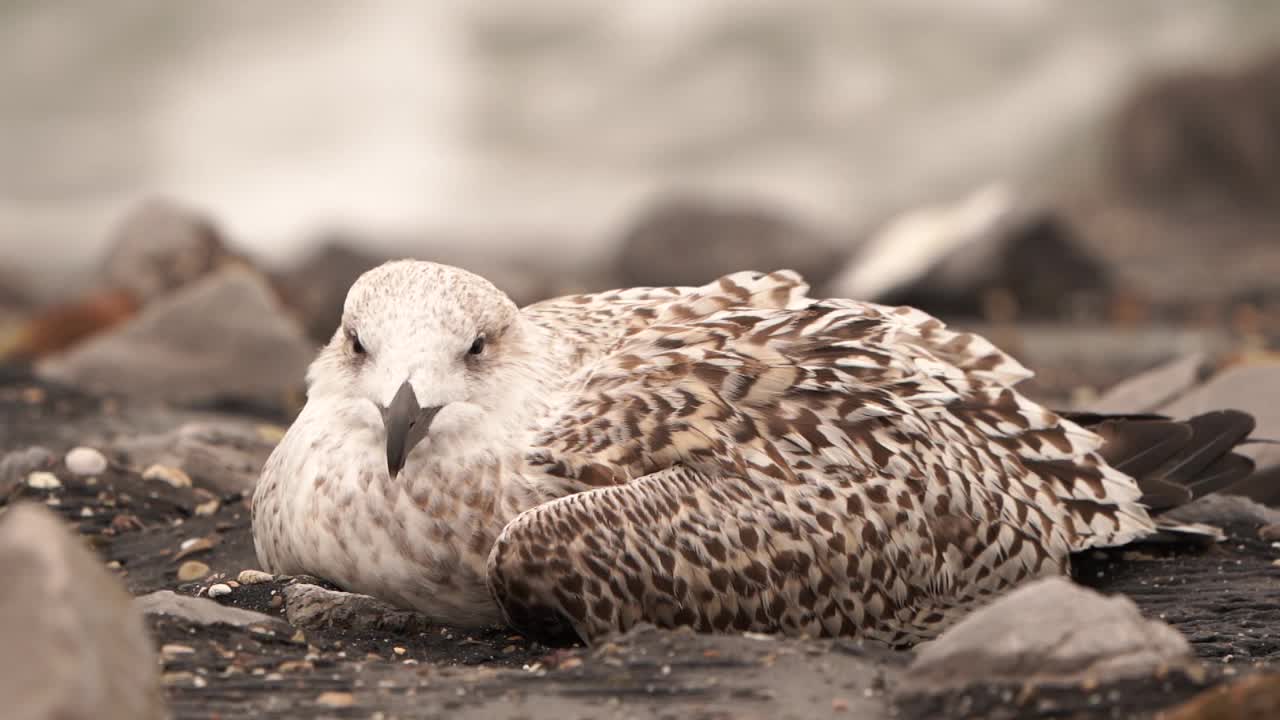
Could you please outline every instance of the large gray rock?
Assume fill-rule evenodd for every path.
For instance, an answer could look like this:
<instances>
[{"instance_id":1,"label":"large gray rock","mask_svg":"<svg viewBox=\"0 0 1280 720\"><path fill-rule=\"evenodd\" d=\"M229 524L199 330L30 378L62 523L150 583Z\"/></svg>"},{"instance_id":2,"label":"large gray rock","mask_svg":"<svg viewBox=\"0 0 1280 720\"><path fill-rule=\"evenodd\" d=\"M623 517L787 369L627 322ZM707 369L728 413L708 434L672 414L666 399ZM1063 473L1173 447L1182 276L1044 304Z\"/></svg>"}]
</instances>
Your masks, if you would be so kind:
<instances>
[{"instance_id":1,"label":"large gray rock","mask_svg":"<svg viewBox=\"0 0 1280 720\"><path fill-rule=\"evenodd\" d=\"M295 321L287 314L264 279L248 268L232 265L149 305L137 316L118 329L92 339L37 364L39 376L97 391L107 391L145 399L184 402L234 400L274 407L283 405L288 393L302 386L305 369L316 350Z\"/></svg>"},{"instance_id":2,"label":"large gray rock","mask_svg":"<svg viewBox=\"0 0 1280 720\"><path fill-rule=\"evenodd\" d=\"M997 184L978 188L953 202L919 208L897 215L875 232L825 290L827 295L919 307L930 312L952 316L982 316L997 320L1070 316L1089 312L1096 313L1110 287L1107 268L1080 243L1067 219L1046 209L1023 206L1008 186Z\"/></svg>"},{"instance_id":3,"label":"large gray rock","mask_svg":"<svg viewBox=\"0 0 1280 720\"><path fill-rule=\"evenodd\" d=\"M276 275L276 284L299 317L312 340L318 343L328 342L341 321L345 298L350 287L361 275L389 258L358 251L353 246L365 238L338 236L330 236L318 239L322 244L293 267Z\"/></svg>"},{"instance_id":4,"label":"large gray rock","mask_svg":"<svg viewBox=\"0 0 1280 720\"><path fill-rule=\"evenodd\" d=\"M200 486L226 493L242 492L251 489L275 444L257 424L229 419L224 420L188 422L173 430L163 433L121 437L112 442L112 449L123 454L127 462L137 468L145 468L156 464L180 468Z\"/></svg>"},{"instance_id":5,"label":"large gray rock","mask_svg":"<svg viewBox=\"0 0 1280 720\"><path fill-rule=\"evenodd\" d=\"M844 253L818 233L782 213L763 207L752 207L692 198L674 198L659 203L638 216L623 237L615 274L623 286L701 285L725 274L743 270L771 271L779 269L797 270L815 287L825 282L838 268Z\"/></svg>"},{"instance_id":6,"label":"large gray rock","mask_svg":"<svg viewBox=\"0 0 1280 720\"><path fill-rule=\"evenodd\" d=\"M289 631L289 625L280 618L241 608L226 606L209 599L178 594L169 590L160 590L138 597L135 602L140 611L148 615L163 615L202 625L224 624L237 627L258 627L279 632Z\"/></svg>"},{"instance_id":7,"label":"large gray rock","mask_svg":"<svg viewBox=\"0 0 1280 720\"><path fill-rule=\"evenodd\" d=\"M999 682L1058 681L1090 678L1112 680L1151 674L1164 667L1180 666L1191 662L1191 648L1186 639L1166 624L1143 618L1132 600L1119 596L1107 597L1063 578L1052 578L1032 582L1003 596L970 614L935 640L922 646L905 677L908 691L933 690Z\"/></svg>"},{"instance_id":8,"label":"large gray rock","mask_svg":"<svg viewBox=\"0 0 1280 720\"><path fill-rule=\"evenodd\" d=\"M110 249L103 262L99 280L105 287L127 290L144 303L154 298L185 286L236 259L211 219L191 209L165 198L152 198L133 208L113 230Z\"/></svg>"},{"instance_id":9,"label":"large gray rock","mask_svg":"<svg viewBox=\"0 0 1280 720\"><path fill-rule=\"evenodd\" d=\"M1280 88L1280 53L1273 51L1244 67L1228 71L1193 69L1158 75L1142 85L1117 112L1103 151L1099 155L1112 186L1139 199L1187 207L1273 210L1280 195L1280 103L1277 99Z\"/></svg>"},{"instance_id":10,"label":"large gray rock","mask_svg":"<svg viewBox=\"0 0 1280 720\"><path fill-rule=\"evenodd\" d=\"M1253 437L1280 440L1280 368L1279 362L1253 364L1247 363L1229 367L1171 402L1162 406L1159 411L1170 416L1181 417L1226 408L1238 409L1252 414L1257 422ZM1244 445L1239 452L1253 458L1260 469L1280 465L1280 446L1271 444Z\"/></svg>"},{"instance_id":11,"label":"large gray rock","mask_svg":"<svg viewBox=\"0 0 1280 720\"><path fill-rule=\"evenodd\" d=\"M147 720L165 717L155 656L142 616L121 584L62 522L45 508L22 503L9 509L0 521L0 637L0 693L7 718L18 720Z\"/></svg>"},{"instance_id":12,"label":"large gray rock","mask_svg":"<svg viewBox=\"0 0 1280 720\"><path fill-rule=\"evenodd\" d=\"M284 591L286 616L291 625L309 628L341 628L356 632L368 631L393 632L424 632L432 626L427 617L419 613L399 608L367 595L330 590L309 583L298 583L287 586Z\"/></svg>"},{"instance_id":13,"label":"large gray rock","mask_svg":"<svg viewBox=\"0 0 1280 720\"><path fill-rule=\"evenodd\" d=\"M1129 378L1108 389L1088 405L1088 410L1100 413L1140 413L1155 412L1172 402L1209 376L1213 371L1206 352L1194 352L1166 362L1152 369Z\"/></svg>"}]
</instances>

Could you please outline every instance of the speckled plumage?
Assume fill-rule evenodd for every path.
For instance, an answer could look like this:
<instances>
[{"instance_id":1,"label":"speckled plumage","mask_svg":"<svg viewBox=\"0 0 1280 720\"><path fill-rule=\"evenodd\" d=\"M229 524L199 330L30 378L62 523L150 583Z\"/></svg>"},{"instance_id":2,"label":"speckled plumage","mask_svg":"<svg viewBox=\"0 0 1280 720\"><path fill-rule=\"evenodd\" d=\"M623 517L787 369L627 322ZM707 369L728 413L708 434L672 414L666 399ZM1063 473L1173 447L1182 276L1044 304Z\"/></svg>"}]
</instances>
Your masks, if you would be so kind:
<instances>
[{"instance_id":1,"label":"speckled plumage","mask_svg":"<svg viewBox=\"0 0 1280 720\"><path fill-rule=\"evenodd\" d=\"M1101 459L1101 436L1024 398L1011 387L1031 373L982 337L952 331L924 312L845 300L813 300L794 272L736 273L699 288L643 288L561 298L518 309L491 284L463 270L404 260L373 270L352 286L342 326L311 368L308 404L270 459L254 496L255 545L264 570L316 575L457 624L508 622L537 637L594 639L642 621L714 631L758 631L870 637L899 645L931 637L976 604L1025 579L1067 572L1072 551L1127 543L1156 531L1136 481ZM387 472L379 412L406 378L423 404L444 406L396 479ZM489 343L484 355L469 356L465 349L482 333Z\"/></svg>"}]
</instances>

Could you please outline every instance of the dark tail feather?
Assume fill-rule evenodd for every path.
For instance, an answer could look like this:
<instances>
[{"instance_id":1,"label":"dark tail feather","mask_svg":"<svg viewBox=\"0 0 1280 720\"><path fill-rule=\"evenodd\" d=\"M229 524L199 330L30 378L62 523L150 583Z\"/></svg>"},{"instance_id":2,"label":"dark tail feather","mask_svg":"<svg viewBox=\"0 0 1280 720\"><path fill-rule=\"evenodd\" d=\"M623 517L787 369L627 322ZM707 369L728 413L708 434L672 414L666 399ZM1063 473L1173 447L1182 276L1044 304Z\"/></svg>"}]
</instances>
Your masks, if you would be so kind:
<instances>
[{"instance_id":1,"label":"dark tail feather","mask_svg":"<svg viewBox=\"0 0 1280 720\"><path fill-rule=\"evenodd\" d=\"M1248 497L1262 504L1274 507L1280 506L1280 465L1268 467L1245 478L1226 488L1225 493Z\"/></svg>"},{"instance_id":2,"label":"dark tail feather","mask_svg":"<svg viewBox=\"0 0 1280 720\"><path fill-rule=\"evenodd\" d=\"M1203 414L1181 421L1154 415L1104 415L1093 413L1061 413L1065 417L1089 428L1105 439L1100 454L1110 465L1134 478L1143 493L1141 500L1156 514L1220 490L1230 489L1234 495L1254 471L1254 461L1232 451L1255 429L1254 417L1232 409ZM1250 493L1253 499L1263 501Z\"/></svg>"}]
</instances>

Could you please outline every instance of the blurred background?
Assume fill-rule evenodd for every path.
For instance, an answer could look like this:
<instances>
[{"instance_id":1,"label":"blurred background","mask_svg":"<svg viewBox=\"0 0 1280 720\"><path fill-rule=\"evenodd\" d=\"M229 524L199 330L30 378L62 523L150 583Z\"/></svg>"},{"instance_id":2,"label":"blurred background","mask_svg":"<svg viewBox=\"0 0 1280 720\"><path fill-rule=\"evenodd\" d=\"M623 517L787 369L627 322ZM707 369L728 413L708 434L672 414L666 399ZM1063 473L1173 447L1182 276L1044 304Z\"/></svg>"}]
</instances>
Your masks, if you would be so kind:
<instances>
[{"instance_id":1,"label":"blurred background","mask_svg":"<svg viewBox=\"0 0 1280 720\"><path fill-rule=\"evenodd\" d=\"M1188 353L1265 353L1280 332L1280 5L1256 0L867 0L859 3L674 1L312 2L9 1L0 16L0 353L72 382L155 393L169 366L184 363L206 380L218 365L207 345L280 373L250 388L230 378L228 394L253 395L299 373L313 349L333 332L346 288L359 272L388 257L410 256L458 263L493 279L519 302L622 285L701 283L735 270L792 267L806 273L818 294L914 304L987 334L1042 372L1035 390L1052 400L1081 402L1123 377ZM140 363L133 386L112 367Z\"/></svg>"}]
</instances>

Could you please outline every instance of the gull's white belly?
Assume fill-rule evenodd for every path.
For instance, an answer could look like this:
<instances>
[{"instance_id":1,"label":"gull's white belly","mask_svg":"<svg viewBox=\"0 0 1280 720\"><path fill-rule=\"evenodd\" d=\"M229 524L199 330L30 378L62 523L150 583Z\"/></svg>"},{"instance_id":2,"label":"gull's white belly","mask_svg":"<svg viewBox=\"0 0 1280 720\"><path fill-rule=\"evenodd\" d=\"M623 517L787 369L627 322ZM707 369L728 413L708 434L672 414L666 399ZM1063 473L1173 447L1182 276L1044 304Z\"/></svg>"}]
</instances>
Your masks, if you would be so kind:
<instances>
[{"instance_id":1,"label":"gull's white belly","mask_svg":"<svg viewBox=\"0 0 1280 720\"><path fill-rule=\"evenodd\" d=\"M435 483L422 472L421 459L412 459L394 481L387 474L381 440L370 430L338 438L322 432L313 440L306 431L314 427L301 416L268 462L254 500L253 524L257 554L265 570L276 573L317 575L351 591L368 594L454 624L475 625L501 622L500 614L485 585L485 562L493 541L492 518L484 518L445 483Z\"/></svg>"}]
</instances>

